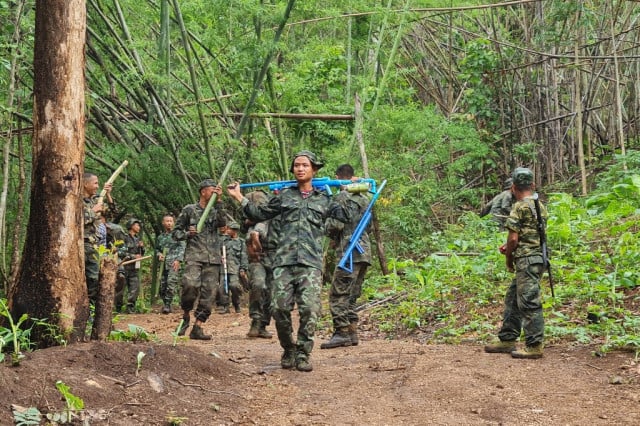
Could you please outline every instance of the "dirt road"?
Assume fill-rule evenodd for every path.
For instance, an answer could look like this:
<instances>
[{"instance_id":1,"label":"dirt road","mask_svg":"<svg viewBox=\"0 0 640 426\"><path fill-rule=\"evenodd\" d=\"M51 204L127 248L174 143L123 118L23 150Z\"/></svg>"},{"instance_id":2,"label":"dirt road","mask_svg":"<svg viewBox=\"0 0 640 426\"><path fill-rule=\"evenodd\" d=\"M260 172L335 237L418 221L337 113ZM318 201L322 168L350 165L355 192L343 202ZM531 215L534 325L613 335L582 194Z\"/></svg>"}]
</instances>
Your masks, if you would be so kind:
<instances>
[{"instance_id":1,"label":"dirt road","mask_svg":"<svg viewBox=\"0 0 640 426\"><path fill-rule=\"evenodd\" d=\"M60 411L65 405L54 385L56 380L62 380L85 402L85 411L80 414L95 424L124 425L143 424L223 425L232 424L285 425L456 425L460 424L551 425L581 425L640 424L640 368L630 353L613 353L603 357L592 356L594 348L582 346L550 346L541 360L515 360L508 355L483 353L481 344L449 345L427 345L408 340L385 340L363 333L360 346L328 350L313 349L314 372L308 373L282 370L279 365L281 351L276 338L248 340L245 336L251 320L244 314L214 315L204 329L215 336L211 342L182 340L173 348L171 332L181 316L152 314L123 316L117 328L125 328L130 322L158 335L159 343L89 343L31 352L18 368L0 366L0 425L12 424L10 405L36 406L42 411ZM146 354L138 369L136 358L141 351Z\"/></svg>"}]
</instances>

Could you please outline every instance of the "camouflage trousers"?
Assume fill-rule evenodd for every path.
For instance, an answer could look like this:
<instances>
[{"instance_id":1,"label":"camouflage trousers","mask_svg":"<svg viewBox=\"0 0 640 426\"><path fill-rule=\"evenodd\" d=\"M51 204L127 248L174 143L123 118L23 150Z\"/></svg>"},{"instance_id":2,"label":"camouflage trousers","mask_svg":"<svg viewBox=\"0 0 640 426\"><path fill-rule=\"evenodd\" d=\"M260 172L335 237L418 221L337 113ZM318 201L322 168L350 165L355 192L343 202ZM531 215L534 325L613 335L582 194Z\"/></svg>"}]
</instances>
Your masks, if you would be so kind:
<instances>
[{"instance_id":1,"label":"camouflage trousers","mask_svg":"<svg viewBox=\"0 0 640 426\"><path fill-rule=\"evenodd\" d=\"M265 326L269 325L271 318L271 296L272 276L273 272L270 266L268 266L261 262L253 262L249 264L250 293L249 296L249 315L254 321L258 321L261 325Z\"/></svg>"},{"instance_id":2,"label":"camouflage trousers","mask_svg":"<svg viewBox=\"0 0 640 426\"><path fill-rule=\"evenodd\" d=\"M314 345L314 336L317 324L321 311L321 303L320 296L322 277L321 269L300 265L289 266L276 267L273 272L273 297L271 307L272 315L276 324L276 328L280 344L285 350L295 348L299 351L309 356ZM293 341L293 329L291 313L297 303L299 315L299 325L297 333L297 341Z\"/></svg>"},{"instance_id":3,"label":"camouflage trousers","mask_svg":"<svg viewBox=\"0 0 640 426\"><path fill-rule=\"evenodd\" d=\"M364 262L353 263L353 271L349 272L337 267L335 269L329 296L329 305L332 316L334 329L345 327L358 322L358 317L355 311L356 303L362 292L362 285L368 267L368 263Z\"/></svg>"},{"instance_id":4,"label":"camouflage trousers","mask_svg":"<svg viewBox=\"0 0 640 426\"><path fill-rule=\"evenodd\" d=\"M85 277L90 303L95 304L99 290L99 262L98 253L94 244L87 242L84 243L85 261Z\"/></svg>"},{"instance_id":5,"label":"camouflage trousers","mask_svg":"<svg viewBox=\"0 0 640 426\"><path fill-rule=\"evenodd\" d=\"M242 293L243 290L240 281L239 274L227 274L227 284L225 289L224 277L220 277L220 284L217 291L217 299L220 305L225 306L229 306L230 300L234 307L239 306Z\"/></svg>"},{"instance_id":6,"label":"camouflage trousers","mask_svg":"<svg viewBox=\"0 0 640 426\"><path fill-rule=\"evenodd\" d=\"M198 300L198 304L195 310L194 315L196 319L204 322L210 317L213 302L220 283L220 265L205 262L191 261L186 261L182 279L181 308L185 311L191 311L194 307L196 300Z\"/></svg>"},{"instance_id":7,"label":"camouflage trousers","mask_svg":"<svg viewBox=\"0 0 640 426\"><path fill-rule=\"evenodd\" d=\"M124 287L127 287L126 293L127 299L126 304L129 309L134 309L140 292L139 270L134 268L129 269L124 269L124 284L119 296L115 296L121 306L124 292Z\"/></svg>"},{"instance_id":8,"label":"camouflage trousers","mask_svg":"<svg viewBox=\"0 0 640 426\"><path fill-rule=\"evenodd\" d=\"M516 275L506 293L502 327L498 335L500 341L514 341L519 338L522 330L524 330L526 346L532 346L543 342L544 332L544 323L541 300L540 281L543 270L542 258L538 256L517 258L515 262Z\"/></svg>"},{"instance_id":9,"label":"camouflage trousers","mask_svg":"<svg viewBox=\"0 0 640 426\"><path fill-rule=\"evenodd\" d=\"M161 279L160 285L160 289L159 294L162 300L164 305L171 305L178 286L180 281L180 270L174 271L171 265L165 265Z\"/></svg>"}]
</instances>

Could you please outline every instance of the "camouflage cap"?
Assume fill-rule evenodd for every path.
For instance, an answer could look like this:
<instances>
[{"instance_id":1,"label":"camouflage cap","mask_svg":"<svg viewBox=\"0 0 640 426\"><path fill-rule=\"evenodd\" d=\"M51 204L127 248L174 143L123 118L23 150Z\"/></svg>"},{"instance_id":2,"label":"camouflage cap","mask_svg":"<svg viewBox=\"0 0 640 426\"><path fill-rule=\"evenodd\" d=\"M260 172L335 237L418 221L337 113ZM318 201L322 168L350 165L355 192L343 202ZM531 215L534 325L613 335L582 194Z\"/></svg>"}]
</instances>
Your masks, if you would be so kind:
<instances>
[{"instance_id":1,"label":"camouflage cap","mask_svg":"<svg viewBox=\"0 0 640 426\"><path fill-rule=\"evenodd\" d=\"M227 226L231 229L238 230L240 229L240 225L239 223L235 221L230 221L232 222L227 223Z\"/></svg>"},{"instance_id":2,"label":"camouflage cap","mask_svg":"<svg viewBox=\"0 0 640 426\"><path fill-rule=\"evenodd\" d=\"M290 170L291 173L293 173L293 166L296 158L301 157L299 156L304 156L308 158L313 166L314 166L318 169L322 168L324 165L318 158L315 153L312 152L307 150L302 150L295 154L291 163Z\"/></svg>"},{"instance_id":3,"label":"camouflage cap","mask_svg":"<svg viewBox=\"0 0 640 426\"><path fill-rule=\"evenodd\" d=\"M138 223L141 227L142 225L141 221L135 218L130 218L126 223L127 230L130 230L135 223Z\"/></svg>"},{"instance_id":4,"label":"camouflage cap","mask_svg":"<svg viewBox=\"0 0 640 426\"><path fill-rule=\"evenodd\" d=\"M507 178L504 182L503 186L503 190L509 190L513 184L513 179L511 178Z\"/></svg>"},{"instance_id":5,"label":"camouflage cap","mask_svg":"<svg viewBox=\"0 0 640 426\"><path fill-rule=\"evenodd\" d=\"M207 178L209 179L204 179L204 180L200 182L199 187L200 190L207 187L213 187L217 186L217 183L212 179L211 179Z\"/></svg>"},{"instance_id":6,"label":"camouflage cap","mask_svg":"<svg viewBox=\"0 0 640 426\"><path fill-rule=\"evenodd\" d=\"M512 175L513 183L517 186L524 186L533 184L534 177L533 173L529 168L518 167L513 171Z\"/></svg>"}]
</instances>

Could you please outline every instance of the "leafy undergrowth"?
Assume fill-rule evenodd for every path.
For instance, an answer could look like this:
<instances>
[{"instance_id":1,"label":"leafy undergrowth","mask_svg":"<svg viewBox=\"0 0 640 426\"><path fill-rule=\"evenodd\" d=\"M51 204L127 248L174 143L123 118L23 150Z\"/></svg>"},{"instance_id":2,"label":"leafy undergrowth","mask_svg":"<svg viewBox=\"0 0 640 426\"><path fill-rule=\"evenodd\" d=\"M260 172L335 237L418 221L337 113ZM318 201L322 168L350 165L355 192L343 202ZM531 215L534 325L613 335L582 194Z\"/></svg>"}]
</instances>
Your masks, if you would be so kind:
<instances>
[{"instance_id":1,"label":"leafy undergrowth","mask_svg":"<svg viewBox=\"0 0 640 426\"><path fill-rule=\"evenodd\" d=\"M573 342L577 344L598 344L602 353L616 349L629 350L640 356L640 271L637 267L640 251L640 175L613 169L603 176L604 187L586 199L578 199L566 193L546 194L549 212L548 231L555 285L555 298L551 297L547 274L542 280L546 343ZM362 308L367 310L373 323L390 338L412 336L422 341L437 342L487 341L494 337L500 323L504 293L513 276L505 270L504 258L497 249L506 239L492 221L470 213L460 218L457 224L431 236L431 246L439 250L409 259L396 259L389 264L394 273L386 277L369 275L364 290Z\"/></svg>"}]
</instances>

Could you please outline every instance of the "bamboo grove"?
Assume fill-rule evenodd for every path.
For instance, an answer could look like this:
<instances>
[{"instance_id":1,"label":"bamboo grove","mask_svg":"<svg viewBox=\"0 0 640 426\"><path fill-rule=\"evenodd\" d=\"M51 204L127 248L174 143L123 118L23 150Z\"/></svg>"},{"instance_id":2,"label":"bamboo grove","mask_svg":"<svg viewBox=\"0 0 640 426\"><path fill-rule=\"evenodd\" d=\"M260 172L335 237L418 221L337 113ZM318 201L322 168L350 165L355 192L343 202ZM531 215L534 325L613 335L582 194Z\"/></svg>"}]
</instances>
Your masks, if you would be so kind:
<instances>
[{"instance_id":1,"label":"bamboo grove","mask_svg":"<svg viewBox=\"0 0 640 426\"><path fill-rule=\"evenodd\" d=\"M603 161L624 161L625 150L637 148L640 125L640 43L637 2L625 0L527 0L498 2L405 0L367 1L236 0L221 2L198 0L87 0L86 91L87 107L86 168L108 176L125 158L131 162L119 200L129 212L154 225L159 212L176 210L194 195L194 182L205 176L217 176L228 158L234 157L233 179L268 180L286 177L289 153L301 147L312 147L332 162L347 156L360 158L354 147L357 134L363 134L373 173L407 169L408 178L395 181L398 194L410 192L406 187L429 179L451 182L440 194L430 183L417 191L420 206L403 204L407 198L396 196L397 209L388 216L402 216L403 207L436 228L439 221L453 221L460 210L477 208L485 194L493 192L515 164L534 167L539 185L553 185L586 195L592 175ZM1 84L2 190L0 197L0 273L4 284L11 280L19 260L29 188L32 118L34 0L2 2L0 13L2 61ZM381 138L381 129L393 126L407 109L421 117L437 114L440 120L474 133L465 148L453 144L433 163L399 164L391 153L445 144L449 137L411 142ZM388 234L402 236L397 223L389 219ZM460 190L475 191L465 199L447 195ZM355 98L361 99L362 115L356 118ZM455 168L449 167L464 158L470 159Z\"/></svg>"}]
</instances>

